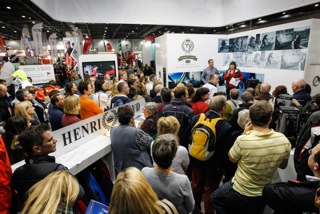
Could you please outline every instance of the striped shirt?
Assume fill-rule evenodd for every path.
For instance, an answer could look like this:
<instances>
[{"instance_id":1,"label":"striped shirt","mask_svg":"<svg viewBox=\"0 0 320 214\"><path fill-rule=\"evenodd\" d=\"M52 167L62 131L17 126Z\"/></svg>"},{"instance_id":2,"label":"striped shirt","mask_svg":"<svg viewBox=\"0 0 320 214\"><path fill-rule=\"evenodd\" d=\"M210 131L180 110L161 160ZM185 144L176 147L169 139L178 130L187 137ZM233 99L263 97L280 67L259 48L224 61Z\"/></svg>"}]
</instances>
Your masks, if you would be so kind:
<instances>
[{"instance_id":1,"label":"striped shirt","mask_svg":"<svg viewBox=\"0 0 320 214\"><path fill-rule=\"evenodd\" d=\"M274 173L284 159L288 159L291 149L291 145L288 139L281 133L276 132L272 130L268 133L262 133L253 130L244 135L239 136L232 147L229 152L230 157L238 162L238 168L232 180L233 184L233 189L243 195L251 197L261 196L263 187L267 184L271 184Z\"/></svg>"}]
</instances>

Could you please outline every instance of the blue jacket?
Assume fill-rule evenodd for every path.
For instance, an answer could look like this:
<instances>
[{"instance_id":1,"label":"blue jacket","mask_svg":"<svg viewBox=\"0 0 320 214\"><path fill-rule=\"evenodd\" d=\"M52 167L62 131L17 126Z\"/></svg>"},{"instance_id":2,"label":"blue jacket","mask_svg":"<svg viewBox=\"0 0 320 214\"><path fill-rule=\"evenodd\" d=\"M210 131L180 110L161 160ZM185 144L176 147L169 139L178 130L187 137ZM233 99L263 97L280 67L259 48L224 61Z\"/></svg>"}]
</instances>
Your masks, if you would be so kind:
<instances>
[{"instance_id":1,"label":"blue jacket","mask_svg":"<svg viewBox=\"0 0 320 214\"><path fill-rule=\"evenodd\" d=\"M297 100L302 106L305 106L307 103L308 102L312 100L311 96L309 95L304 89L299 91L295 93L294 93L292 98Z\"/></svg>"},{"instance_id":2,"label":"blue jacket","mask_svg":"<svg viewBox=\"0 0 320 214\"><path fill-rule=\"evenodd\" d=\"M162 112L162 116L174 116L178 120L180 124L180 128L178 134L180 140L180 144L185 147L187 147L187 141L184 139L188 139L188 138L190 134L188 131L188 127L192 118L194 114L193 110L189 107L188 107L186 103L183 99L179 98L175 98L167 105L163 108Z\"/></svg>"},{"instance_id":3,"label":"blue jacket","mask_svg":"<svg viewBox=\"0 0 320 214\"><path fill-rule=\"evenodd\" d=\"M53 131L57 130L63 127L62 124L62 117L64 113L63 114L63 109L59 107L53 106L51 110L49 107L49 111L50 123L52 128L52 132Z\"/></svg>"}]
</instances>

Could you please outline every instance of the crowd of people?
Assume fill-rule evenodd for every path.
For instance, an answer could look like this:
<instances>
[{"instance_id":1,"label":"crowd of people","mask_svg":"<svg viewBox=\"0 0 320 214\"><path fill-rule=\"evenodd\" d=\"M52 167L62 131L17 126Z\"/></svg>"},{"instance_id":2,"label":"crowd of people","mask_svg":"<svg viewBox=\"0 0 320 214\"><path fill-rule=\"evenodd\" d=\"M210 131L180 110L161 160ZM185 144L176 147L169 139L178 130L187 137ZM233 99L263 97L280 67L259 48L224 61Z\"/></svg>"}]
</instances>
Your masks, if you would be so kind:
<instances>
[{"instance_id":1,"label":"crowd of people","mask_svg":"<svg viewBox=\"0 0 320 214\"><path fill-rule=\"evenodd\" d=\"M302 79L294 80L291 87L293 92L291 104L302 111L312 106L312 113L301 130L296 146L295 163L299 185L295 182L271 184L276 170L287 166L292 144L284 134L275 131L277 122L275 118L281 94L287 94L287 86L277 86L271 94L271 85L264 81L255 88L248 88L239 97L238 82L244 77L234 62L230 63L229 70L222 74L227 86L227 91L219 91L219 72L214 66L214 61L210 59L202 77L203 84L199 89L179 82L173 90L168 88L153 74L145 76L142 70L136 73L119 70L119 77L106 74L103 79L87 75L82 81L76 73L72 73L64 88L55 87L57 82L51 81L42 88L31 86L19 89L13 94L8 93L9 84L4 80L0 80L0 121L4 131L0 140L1 163L0 213L8 213L10 206L18 199L22 207L15 208L23 213L76 213L75 202L86 194L76 178L61 164L55 162L55 157L48 155L56 150L56 141L51 132L96 115L118 106L118 118L120 125L111 129L110 137L114 160L114 166L117 177L111 197L109 213L166 213L160 202L165 199L169 201L179 213L200 213L202 200L204 204L204 211L209 214L240 213L262 213L267 204L278 213L318 212L314 199L320 178L320 149L315 139L310 143L311 129L320 123L320 93L311 98L307 83ZM194 137L193 128L204 119L210 122L218 118L215 127L215 152L208 160L199 160L188 153L190 144ZM125 104L138 99L143 99L147 102L143 109L144 120L135 124L133 107ZM25 159L26 164L16 169L12 176L11 165ZM12 191L17 191L18 198L12 199ZM54 87L46 93L46 87ZM41 90L44 97L38 96Z\"/></svg>"}]
</instances>

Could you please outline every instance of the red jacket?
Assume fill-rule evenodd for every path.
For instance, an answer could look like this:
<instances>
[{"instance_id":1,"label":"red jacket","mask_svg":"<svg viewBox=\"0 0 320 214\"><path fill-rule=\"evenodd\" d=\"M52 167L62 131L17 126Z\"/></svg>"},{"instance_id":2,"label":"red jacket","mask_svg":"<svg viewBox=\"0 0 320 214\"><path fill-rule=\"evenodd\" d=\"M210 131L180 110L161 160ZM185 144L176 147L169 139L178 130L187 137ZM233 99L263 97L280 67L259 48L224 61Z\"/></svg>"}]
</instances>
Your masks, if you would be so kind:
<instances>
[{"instance_id":1,"label":"red jacket","mask_svg":"<svg viewBox=\"0 0 320 214\"><path fill-rule=\"evenodd\" d=\"M9 210L11 203L11 197L12 199L11 190L9 184L11 179L12 173L11 165L5 145L1 137L0 138L0 214L9 214Z\"/></svg>"},{"instance_id":2,"label":"red jacket","mask_svg":"<svg viewBox=\"0 0 320 214\"><path fill-rule=\"evenodd\" d=\"M231 73L230 70L228 70L224 73L223 78L224 76L224 80L227 80L228 88L233 88L237 87L229 83L232 78L236 78L243 79L244 77L240 70L239 69L235 69L235 72Z\"/></svg>"},{"instance_id":3,"label":"red jacket","mask_svg":"<svg viewBox=\"0 0 320 214\"><path fill-rule=\"evenodd\" d=\"M190 103L192 107L193 112L194 110L194 115L198 115L198 114L207 112L209 108L209 105L205 102L202 100L200 100L196 102L190 102Z\"/></svg>"}]
</instances>

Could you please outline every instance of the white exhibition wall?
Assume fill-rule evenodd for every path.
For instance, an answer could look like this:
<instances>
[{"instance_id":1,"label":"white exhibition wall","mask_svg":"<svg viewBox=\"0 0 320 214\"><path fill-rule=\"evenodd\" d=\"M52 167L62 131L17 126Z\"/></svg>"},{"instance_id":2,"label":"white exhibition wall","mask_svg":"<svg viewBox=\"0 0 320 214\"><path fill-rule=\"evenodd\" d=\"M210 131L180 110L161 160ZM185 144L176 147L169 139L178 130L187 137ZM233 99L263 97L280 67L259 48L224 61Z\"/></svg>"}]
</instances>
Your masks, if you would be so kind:
<instances>
[{"instance_id":1,"label":"white exhibition wall","mask_svg":"<svg viewBox=\"0 0 320 214\"><path fill-rule=\"evenodd\" d=\"M240 70L249 73L254 73L263 77L263 81L270 83L273 89L278 85L284 85L288 88L288 92L292 94L291 85L292 81L299 78L303 78L312 86L312 95L320 92L319 85L317 89L312 85L312 81L317 72L319 76L320 60L319 37L320 31L320 20L311 19L309 20L301 21L233 34L227 35L216 35L174 34L167 34L160 37L156 38L157 47L156 54L156 68L157 74L165 68L167 73L179 73L183 72L187 74L187 78L192 79L195 75L187 73L194 72L198 73L208 66L208 59L213 58L215 62L215 66L220 70L226 70L231 61L236 61ZM250 48L249 40L253 38L260 38L260 43L265 37L265 44L263 49L261 45L256 49ZM302 35L301 44L298 49L291 50L291 42L298 33ZM245 50L238 48L231 49L231 44L245 41ZM223 39L229 46L226 51L223 50L222 44ZM281 37L283 44L278 42L280 39L276 41L276 37ZM260 61L260 64L255 64L257 57ZM182 78L181 76L176 78Z\"/></svg>"}]
</instances>

